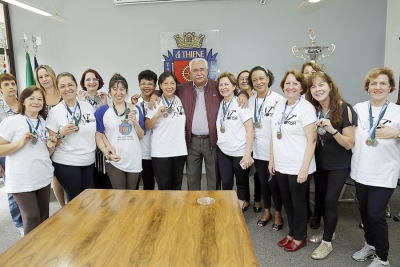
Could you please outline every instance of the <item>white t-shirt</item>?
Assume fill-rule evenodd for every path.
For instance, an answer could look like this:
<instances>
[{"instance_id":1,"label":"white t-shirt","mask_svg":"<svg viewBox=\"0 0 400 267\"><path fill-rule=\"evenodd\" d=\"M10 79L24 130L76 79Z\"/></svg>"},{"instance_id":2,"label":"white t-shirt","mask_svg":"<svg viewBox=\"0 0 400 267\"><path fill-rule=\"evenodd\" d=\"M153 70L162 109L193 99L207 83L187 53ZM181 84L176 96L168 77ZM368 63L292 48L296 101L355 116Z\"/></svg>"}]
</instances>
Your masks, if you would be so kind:
<instances>
[{"instance_id":1,"label":"white t-shirt","mask_svg":"<svg viewBox=\"0 0 400 267\"><path fill-rule=\"evenodd\" d=\"M261 129L254 127L253 153L253 158L266 161L270 161L270 147L271 127L271 123L272 117L274 113L275 107L279 101L285 100L284 97L272 91L269 91L263 104L264 98L258 98L258 101L256 109L256 114L254 111L257 94L254 94L249 100L249 108L252 113L253 117L253 122L255 122L255 118L254 114L259 115L258 111L262 104L262 107L260 115L261 119ZM259 119L256 120L259 121Z\"/></svg>"},{"instance_id":2,"label":"white t-shirt","mask_svg":"<svg viewBox=\"0 0 400 267\"><path fill-rule=\"evenodd\" d=\"M95 141L96 121L93 113L93 109L91 105L83 101L79 101L80 108L76 109L75 117L78 119L81 117L79 124L79 130L64 137L56 148L52 158L53 161L60 164L75 166L87 166L93 164L95 160L95 153L96 145ZM68 124L71 116L67 110L63 100L50 110L47 119L47 128L52 131L57 133L62 128ZM69 107L72 112L74 111L74 107Z\"/></svg>"},{"instance_id":3,"label":"white t-shirt","mask_svg":"<svg viewBox=\"0 0 400 267\"><path fill-rule=\"evenodd\" d=\"M234 96L224 119L223 126L225 127L225 131L223 134L220 129L223 111L224 100L221 101L216 123L218 140L217 144L219 148L225 154L229 156L236 157L240 157L244 156L246 148L246 130L244 124L246 121L252 118L252 114L250 108L240 108L237 102L237 98L238 97ZM226 103L226 107L228 107L229 103Z\"/></svg>"},{"instance_id":4,"label":"white t-shirt","mask_svg":"<svg viewBox=\"0 0 400 267\"><path fill-rule=\"evenodd\" d=\"M134 173L142 172L142 154L140 142L134 126L128 122L123 122L125 119L125 115L121 116L117 116L113 108L108 105L103 105L96 110L95 115L97 123L97 131L100 133L104 133L111 145L117 155L122 158L117 162L110 160L110 164L125 172ZM135 110L136 118L142 128L143 128L143 116L140 109L137 105Z\"/></svg>"},{"instance_id":5,"label":"white t-shirt","mask_svg":"<svg viewBox=\"0 0 400 267\"><path fill-rule=\"evenodd\" d=\"M151 143L152 130L146 131L148 130L145 130L145 134L143 138L140 140L142 151L142 159L151 160L151 150L150 141ZM148 113L149 109L148 110L149 102L146 102L144 101L140 103L140 108L144 116Z\"/></svg>"},{"instance_id":6,"label":"white t-shirt","mask_svg":"<svg viewBox=\"0 0 400 267\"><path fill-rule=\"evenodd\" d=\"M358 116L358 126L355 133L355 143L352 149L353 153L351 164L351 171L350 176L357 182L366 185L389 188L396 188L399 175L400 161L400 142L394 138L388 139L377 139L378 143L377 147L367 146L366 141L369 136L369 101L365 101L354 106L354 109ZM400 107L390 101L386 111L380 122L396 129L400 129ZM381 107L372 107L372 115L375 122L380 112Z\"/></svg>"},{"instance_id":7,"label":"white t-shirt","mask_svg":"<svg viewBox=\"0 0 400 267\"><path fill-rule=\"evenodd\" d=\"M187 155L187 150L185 138L185 131L186 117L181 101L176 95L172 105L173 110L171 114L168 114L168 117L161 116L155 123L152 129L153 132L151 136L151 157L159 157L163 158L170 157L183 156ZM162 101L156 108L152 110L148 110L148 112L145 118L152 119L158 111L159 106L164 106Z\"/></svg>"},{"instance_id":8,"label":"white t-shirt","mask_svg":"<svg viewBox=\"0 0 400 267\"><path fill-rule=\"evenodd\" d=\"M6 189L7 193L31 192L45 187L51 183L53 176L54 169L52 165L46 144L46 140L42 141L39 137L37 144L32 144L30 140L26 145L19 150L7 156L6 159L5 173L7 178ZM5 118L0 125L0 136L5 140L11 143L20 141L21 137L26 133L29 132L29 127L25 118L23 115L18 114L13 116ZM38 131L43 137L43 131L45 131L47 136L49 136L46 127L46 122L41 119L43 129L39 126ZM37 124L37 120L31 120L36 127Z\"/></svg>"},{"instance_id":9,"label":"white t-shirt","mask_svg":"<svg viewBox=\"0 0 400 267\"><path fill-rule=\"evenodd\" d=\"M294 105L286 108L284 119L281 129L282 136L281 140L277 138L277 132L280 131L280 124L282 113L286 105L286 101L280 101L276 106L271 123L273 143L274 162L276 171L285 174L298 175L302 165L307 144L307 138L303 128L308 125L316 122L316 115L315 108L308 101L301 97L297 105L292 111L288 117L287 116ZM308 170L308 174L314 173L316 169L315 159L314 154Z\"/></svg>"}]
</instances>

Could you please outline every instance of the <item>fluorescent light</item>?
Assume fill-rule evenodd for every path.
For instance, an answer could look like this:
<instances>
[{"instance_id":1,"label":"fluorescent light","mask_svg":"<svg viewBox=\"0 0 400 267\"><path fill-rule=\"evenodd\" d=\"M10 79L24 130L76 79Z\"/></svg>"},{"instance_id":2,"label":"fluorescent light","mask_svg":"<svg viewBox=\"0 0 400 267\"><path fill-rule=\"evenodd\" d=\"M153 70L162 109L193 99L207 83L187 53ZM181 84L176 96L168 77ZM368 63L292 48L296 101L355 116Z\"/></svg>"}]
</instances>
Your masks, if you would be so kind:
<instances>
[{"instance_id":1,"label":"fluorescent light","mask_svg":"<svg viewBox=\"0 0 400 267\"><path fill-rule=\"evenodd\" d=\"M66 21L67 19L63 17L58 15L59 14L54 14L48 11L24 1L18 0L20 1L14 0L3 0L3 1L8 3L25 9L44 16L50 17L56 20L61 21Z\"/></svg>"},{"instance_id":2,"label":"fluorescent light","mask_svg":"<svg viewBox=\"0 0 400 267\"><path fill-rule=\"evenodd\" d=\"M312 3L316 3L321 1L319 0L308 0L308 2Z\"/></svg>"}]
</instances>

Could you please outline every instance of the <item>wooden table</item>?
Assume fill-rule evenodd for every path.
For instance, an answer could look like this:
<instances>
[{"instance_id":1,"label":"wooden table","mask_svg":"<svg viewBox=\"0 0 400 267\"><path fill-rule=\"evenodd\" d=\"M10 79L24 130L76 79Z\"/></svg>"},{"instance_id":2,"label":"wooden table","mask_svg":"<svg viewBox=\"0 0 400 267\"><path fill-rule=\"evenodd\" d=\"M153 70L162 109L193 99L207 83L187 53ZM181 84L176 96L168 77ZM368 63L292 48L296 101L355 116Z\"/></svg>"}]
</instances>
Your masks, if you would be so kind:
<instances>
[{"instance_id":1,"label":"wooden table","mask_svg":"<svg viewBox=\"0 0 400 267\"><path fill-rule=\"evenodd\" d=\"M0 257L0 266L47 266L151 266L172 266L199 267L212 266L243 267L258 266L257 260L242 212L238 204L236 192L232 191L135 191L90 189L86 190L5 252ZM215 199L215 204L199 205L196 199L209 196Z\"/></svg>"}]
</instances>

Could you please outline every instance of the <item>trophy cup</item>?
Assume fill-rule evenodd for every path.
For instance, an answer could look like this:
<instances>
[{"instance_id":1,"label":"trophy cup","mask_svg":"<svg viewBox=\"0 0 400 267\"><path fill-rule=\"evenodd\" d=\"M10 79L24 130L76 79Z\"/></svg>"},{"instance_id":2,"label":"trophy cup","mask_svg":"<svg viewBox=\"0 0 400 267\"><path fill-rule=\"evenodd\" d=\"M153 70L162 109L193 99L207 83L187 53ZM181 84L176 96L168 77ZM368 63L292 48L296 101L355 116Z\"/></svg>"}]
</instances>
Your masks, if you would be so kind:
<instances>
[{"instance_id":1,"label":"trophy cup","mask_svg":"<svg viewBox=\"0 0 400 267\"><path fill-rule=\"evenodd\" d=\"M304 59L306 61L310 61L315 63L318 60L329 57L335 50L335 45L333 44L332 43L330 47L326 46L315 46L316 42L315 40L316 36L314 29L309 28L308 31L310 40L310 46L304 47L299 47L293 46L292 48L292 52L295 57ZM328 53L324 55L324 53L327 49Z\"/></svg>"}]
</instances>

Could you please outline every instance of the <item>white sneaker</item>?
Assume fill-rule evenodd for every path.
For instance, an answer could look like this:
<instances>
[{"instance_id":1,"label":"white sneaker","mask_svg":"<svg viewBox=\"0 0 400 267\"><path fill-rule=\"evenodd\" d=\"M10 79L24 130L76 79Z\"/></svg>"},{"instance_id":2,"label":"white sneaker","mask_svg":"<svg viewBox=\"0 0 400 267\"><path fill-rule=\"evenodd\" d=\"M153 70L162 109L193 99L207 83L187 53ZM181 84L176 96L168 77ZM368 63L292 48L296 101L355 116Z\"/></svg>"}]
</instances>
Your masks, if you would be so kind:
<instances>
[{"instance_id":1,"label":"white sneaker","mask_svg":"<svg viewBox=\"0 0 400 267\"><path fill-rule=\"evenodd\" d=\"M364 261L369 257L374 255L375 253L375 247L368 245L365 241L365 243L364 247L359 250L360 251L355 252L352 256L353 259L357 261Z\"/></svg>"},{"instance_id":2,"label":"white sneaker","mask_svg":"<svg viewBox=\"0 0 400 267\"><path fill-rule=\"evenodd\" d=\"M309 238L309 242L314 243L322 243L320 242L324 239L323 238L324 231L321 231L321 232L317 234L312 236ZM335 240L335 233L333 233L332 240L332 241Z\"/></svg>"},{"instance_id":3,"label":"white sneaker","mask_svg":"<svg viewBox=\"0 0 400 267\"><path fill-rule=\"evenodd\" d=\"M322 242L318 247L312 254L311 256L313 259L320 260L326 258L333 250L332 245L329 246L328 243L324 242Z\"/></svg>"},{"instance_id":4,"label":"white sneaker","mask_svg":"<svg viewBox=\"0 0 400 267\"><path fill-rule=\"evenodd\" d=\"M24 231L23 227L17 227L18 230L22 238L23 236L24 238Z\"/></svg>"},{"instance_id":5,"label":"white sneaker","mask_svg":"<svg viewBox=\"0 0 400 267\"><path fill-rule=\"evenodd\" d=\"M389 261L381 261L375 254L373 261L366 267L389 267L390 265Z\"/></svg>"}]
</instances>

